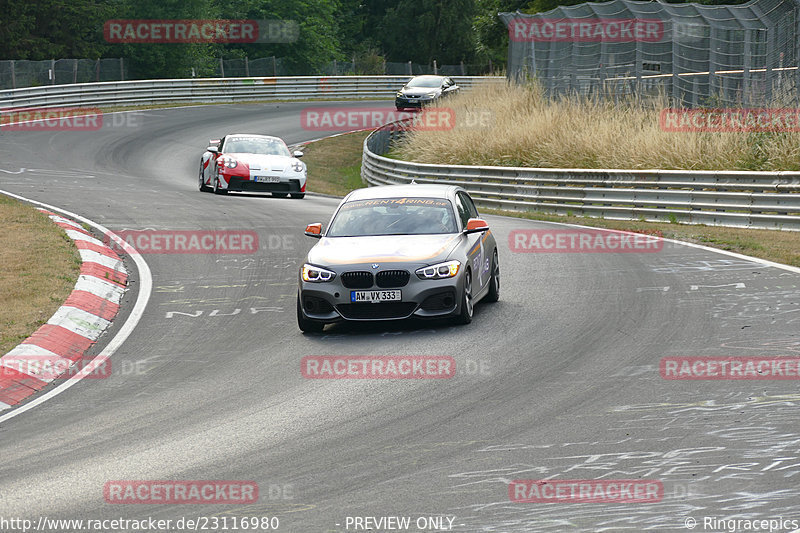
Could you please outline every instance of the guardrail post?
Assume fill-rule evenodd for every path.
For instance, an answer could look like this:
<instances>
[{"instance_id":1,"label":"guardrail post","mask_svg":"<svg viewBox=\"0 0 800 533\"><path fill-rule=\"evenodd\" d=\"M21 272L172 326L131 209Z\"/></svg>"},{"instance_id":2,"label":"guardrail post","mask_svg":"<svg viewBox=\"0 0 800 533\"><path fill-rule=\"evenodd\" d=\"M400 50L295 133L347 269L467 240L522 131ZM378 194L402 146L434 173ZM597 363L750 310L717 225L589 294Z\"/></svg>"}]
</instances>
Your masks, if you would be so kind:
<instances>
[{"instance_id":1,"label":"guardrail post","mask_svg":"<svg viewBox=\"0 0 800 533\"><path fill-rule=\"evenodd\" d=\"M76 84L77 82L78 61L78 59L73 59L73 84Z\"/></svg>"},{"instance_id":2,"label":"guardrail post","mask_svg":"<svg viewBox=\"0 0 800 533\"><path fill-rule=\"evenodd\" d=\"M12 89L16 89L15 65L15 60L10 60L11 78L12 85Z\"/></svg>"},{"instance_id":3,"label":"guardrail post","mask_svg":"<svg viewBox=\"0 0 800 533\"><path fill-rule=\"evenodd\" d=\"M433 63L433 71L434 75L437 75L438 73L437 62L434 58Z\"/></svg>"},{"instance_id":4,"label":"guardrail post","mask_svg":"<svg viewBox=\"0 0 800 533\"><path fill-rule=\"evenodd\" d=\"M56 78L55 71L55 60L51 58L50 74L51 72L51 84L55 85L55 76Z\"/></svg>"},{"instance_id":5,"label":"guardrail post","mask_svg":"<svg viewBox=\"0 0 800 533\"><path fill-rule=\"evenodd\" d=\"M272 65L273 77L275 77L277 76L276 57L274 56L272 56Z\"/></svg>"},{"instance_id":6,"label":"guardrail post","mask_svg":"<svg viewBox=\"0 0 800 533\"><path fill-rule=\"evenodd\" d=\"M244 59L245 69L245 73L246 77L250 77L249 67L249 63L248 58L246 55Z\"/></svg>"},{"instance_id":7,"label":"guardrail post","mask_svg":"<svg viewBox=\"0 0 800 533\"><path fill-rule=\"evenodd\" d=\"M221 77L223 78L225 77L224 68L224 64L223 59L221 56L219 60L220 66Z\"/></svg>"},{"instance_id":8,"label":"guardrail post","mask_svg":"<svg viewBox=\"0 0 800 533\"><path fill-rule=\"evenodd\" d=\"M407 64L408 68L408 75L413 75L412 62L410 61L409 60Z\"/></svg>"},{"instance_id":9,"label":"guardrail post","mask_svg":"<svg viewBox=\"0 0 800 533\"><path fill-rule=\"evenodd\" d=\"M122 57L119 58L120 76L120 80L123 81L124 81L124 61Z\"/></svg>"}]
</instances>

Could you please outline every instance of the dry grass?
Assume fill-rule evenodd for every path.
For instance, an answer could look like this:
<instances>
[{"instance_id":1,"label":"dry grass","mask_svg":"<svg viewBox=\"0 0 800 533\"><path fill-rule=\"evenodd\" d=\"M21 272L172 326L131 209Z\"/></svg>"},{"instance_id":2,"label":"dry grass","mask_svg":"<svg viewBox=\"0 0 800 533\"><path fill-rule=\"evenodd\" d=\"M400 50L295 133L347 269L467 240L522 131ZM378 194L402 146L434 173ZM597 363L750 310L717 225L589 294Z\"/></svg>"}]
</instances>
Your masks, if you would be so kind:
<instances>
[{"instance_id":1,"label":"dry grass","mask_svg":"<svg viewBox=\"0 0 800 533\"><path fill-rule=\"evenodd\" d=\"M663 98L655 98L641 105L625 104L615 106L613 101L598 101L575 97L552 101L545 99L537 84L475 87L440 104L455 110L456 126L450 131L414 131L392 154L402 159L427 163L565 168L758 170L800 170L800 132L759 133L666 132L661 129L659 118L662 110L669 106ZM482 127L474 118L484 112L490 123Z\"/></svg>"},{"instance_id":2,"label":"dry grass","mask_svg":"<svg viewBox=\"0 0 800 533\"><path fill-rule=\"evenodd\" d=\"M370 132L357 132L333 137L307 145L303 159L308 168L308 181L307 190L320 193L338 196L343 196L354 189L364 187L360 175L363 141Z\"/></svg>"},{"instance_id":3,"label":"dry grass","mask_svg":"<svg viewBox=\"0 0 800 533\"><path fill-rule=\"evenodd\" d=\"M0 226L3 230L0 234L0 356L7 352L45 323L64 302L74 287L79 273L81 261L75 245L64 232L44 215L27 205L0 195Z\"/></svg>"}]
</instances>

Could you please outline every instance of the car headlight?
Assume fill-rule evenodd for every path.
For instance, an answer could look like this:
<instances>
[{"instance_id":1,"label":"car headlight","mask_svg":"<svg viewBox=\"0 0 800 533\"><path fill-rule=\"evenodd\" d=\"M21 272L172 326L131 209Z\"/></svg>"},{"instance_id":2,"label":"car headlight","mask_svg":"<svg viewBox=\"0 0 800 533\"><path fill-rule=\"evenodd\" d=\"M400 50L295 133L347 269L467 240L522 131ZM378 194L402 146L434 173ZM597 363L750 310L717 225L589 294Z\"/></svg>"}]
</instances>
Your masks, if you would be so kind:
<instances>
[{"instance_id":1,"label":"car headlight","mask_svg":"<svg viewBox=\"0 0 800 533\"><path fill-rule=\"evenodd\" d=\"M307 264L304 264L302 268L302 279L307 282L328 282L334 279L335 273L326 269Z\"/></svg>"},{"instance_id":2,"label":"car headlight","mask_svg":"<svg viewBox=\"0 0 800 533\"><path fill-rule=\"evenodd\" d=\"M454 260L417 269L415 272L420 279L443 279L453 277L457 275L460 269L461 263L458 261Z\"/></svg>"},{"instance_id":3,"label":"car headlight","mask_svg":"<svg viewBox=\"0 0 800 533\"><path fill-rule=\"evenodd\" d=\"M396 95L396 97L402 97L403 95L403 93L401 92L397 92Z\"/></svg>"},{"instance_id":4,"label":"car headlight","mask_svg":"<svg viewBox=\"0 0 800 533\"><path fill-rule=\"evenodd\" d=\"M292 166L293 171L298 172L302 172L305 168L305 166L303 162L298 161L294 161L291 166Z\"/></svg>"},{"instance_id":5,"label":"car headlight","mask_svg":"<svg viewBox=\"0 0 800 533\"><path fill-rule=\"evenodd\" d=\"M224 161L224 165L228 168L232 169L237 167L238 165L238 161L232 158L226 158Z\"/></svg>"}]
</instances>

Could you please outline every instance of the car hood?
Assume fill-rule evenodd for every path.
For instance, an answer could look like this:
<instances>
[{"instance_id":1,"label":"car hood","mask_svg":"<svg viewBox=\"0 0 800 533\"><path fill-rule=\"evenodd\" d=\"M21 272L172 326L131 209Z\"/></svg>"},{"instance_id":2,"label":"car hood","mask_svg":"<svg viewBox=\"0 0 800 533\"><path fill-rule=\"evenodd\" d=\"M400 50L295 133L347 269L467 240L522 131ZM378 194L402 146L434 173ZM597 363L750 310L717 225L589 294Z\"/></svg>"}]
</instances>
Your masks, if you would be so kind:
<instances>
[{"instance_id":1,"label":"car hood","mask_svg":"<svg viewBox=\"0 0 800 533\"><path fill-rule=\"evenodd\" d=\"M403 88L400 92L407 96L420 96L429 94L434 93L439 93L441 89L437 88Z\"/></svg>"},{"instance_id":2,"label":"car hood","mask_svg":"<svg viewBox=\"0 0 800 533\"><path fill-rule=\"evenodd\" d=\"M426 265L446 260L461 238L461 234L444 234L442 235L407 235L385 236L343 237L325 237L308 253L308 262L316 265L333 267L337 265L368 263L390 263L403 262Z\"/></svg>"},{"instance_id":3,"label":"car hood","mask_svg":"<svg viewBox=\"0 0 800 533\"><path fill-rule=\"evenodd\" d=\"M282 171L286 170L295 158L285 156L243 153L226 153L225 156L233 158L242 163L246 164L252 170L265 170Z\"/></svg>"}]
</instances>

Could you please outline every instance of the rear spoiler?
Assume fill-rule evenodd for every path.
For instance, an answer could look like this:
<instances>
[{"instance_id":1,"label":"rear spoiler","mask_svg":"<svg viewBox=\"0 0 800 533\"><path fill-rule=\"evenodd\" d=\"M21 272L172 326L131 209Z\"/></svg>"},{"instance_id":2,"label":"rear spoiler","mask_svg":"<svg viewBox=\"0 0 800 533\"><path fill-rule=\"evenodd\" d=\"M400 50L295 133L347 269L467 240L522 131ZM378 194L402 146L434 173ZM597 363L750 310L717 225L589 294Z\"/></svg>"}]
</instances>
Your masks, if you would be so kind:
<instances>
[{"instance_id":1,"label":"rear spoiler","mask_svg":"<svg viewBox=\"0 0 800 533\"><path fill-rule=\"evenodd\" d=\"M218 145L220 143L220 139L213 139L209 141L209 145Z\"/></svg>"}]
</instances>

